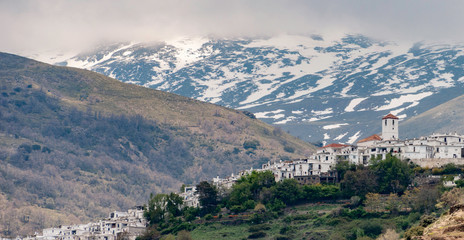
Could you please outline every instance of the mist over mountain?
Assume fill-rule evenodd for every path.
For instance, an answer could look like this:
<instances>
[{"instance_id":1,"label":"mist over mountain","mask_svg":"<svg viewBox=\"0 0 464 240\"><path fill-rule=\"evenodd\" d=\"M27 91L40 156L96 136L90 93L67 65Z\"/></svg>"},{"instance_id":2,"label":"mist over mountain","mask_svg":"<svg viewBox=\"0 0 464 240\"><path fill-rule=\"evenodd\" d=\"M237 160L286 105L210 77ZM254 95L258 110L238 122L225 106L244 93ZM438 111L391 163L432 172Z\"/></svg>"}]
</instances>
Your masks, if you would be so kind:
<instances>
[{"instance_id":1,"label":"mist over mountain","mask_svg":"<svg viewBox=\"0 0 464 240\"><path fill-rule=\"evenodd\" d=\"M313 142L319 141L353 143L365 136L380 132L379 118L390 112L398 116L403 122L463 94L464 80L464 45L455 44L423 43L400 44L372 39L362 35L346 35L339 37L282 35L278 37L241 39L219 39L201 38L152 43L123 43L106 45L70 58L64 57L46 60L56 64L89 69L126 82L173 93L229 107L253 112L259 119L282 128L306 141ZM404 132L400 137L416 137L429 132L430 127L424 127Z\"/></svg>"}]
</instances>

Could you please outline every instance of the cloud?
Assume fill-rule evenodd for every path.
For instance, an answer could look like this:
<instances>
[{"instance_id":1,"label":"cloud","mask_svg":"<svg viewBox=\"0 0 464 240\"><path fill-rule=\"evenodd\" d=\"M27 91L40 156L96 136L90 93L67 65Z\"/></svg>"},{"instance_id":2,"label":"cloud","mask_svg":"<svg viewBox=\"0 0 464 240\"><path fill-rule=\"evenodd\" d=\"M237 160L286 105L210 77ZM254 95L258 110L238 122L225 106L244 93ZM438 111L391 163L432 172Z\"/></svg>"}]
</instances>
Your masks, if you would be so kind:
<instances>
[{"instance_id":1,"label":"cloud","mask_svg":"<svg viewBox=\"0 0 464 240\"><path fill-rule=\"evenodd\" d=\"M0 1L0 30L2 34L0 41L1 51L13 52L55 48L70 48L81 49L102 41L156 41L170 39L182 36L248 37L267 36L286 33L291 34L320 34L325 35L345 33L359 33L380 39L398 41L405 40L412 41L428 40L433 41L464 41L464 32L459 30L464 18L460 11L464 6L464 1L453 0L445 1L416 0L368 1L354 0L350 1L272 0L170 0L163 1L143 0L136 1L122 0L87 0L73 1L51 0L44 1L26 0Z\"/></svg>"}]
</instances>

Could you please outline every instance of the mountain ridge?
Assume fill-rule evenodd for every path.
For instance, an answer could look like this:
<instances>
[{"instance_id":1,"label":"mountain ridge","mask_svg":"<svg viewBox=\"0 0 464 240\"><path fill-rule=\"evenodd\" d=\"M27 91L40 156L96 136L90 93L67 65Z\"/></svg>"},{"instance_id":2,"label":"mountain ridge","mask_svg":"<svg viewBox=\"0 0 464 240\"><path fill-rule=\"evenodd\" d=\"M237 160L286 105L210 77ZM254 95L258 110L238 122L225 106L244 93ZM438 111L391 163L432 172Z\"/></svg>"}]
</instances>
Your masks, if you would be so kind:
<instances>
[{"instance_id":1,"label":"mountain ridge","mask_svg":"<svg viewBox=\"0 0 464 240\"><path fill-rule=\"evenodd\" d=\"M284 35L276 37L251 39L189 39L160 43L131 43L111 45L64 60L59 63L90 69L118 79L122 81L141 85L255 113L258 118L268 123L276 125L306 141L313 142L321 141L351 143L380 131L377 121L380 117L391 112L404 121L461 95L464 84L464 46L459 44L422 43L406 44L375 40L362 35L348 34L343 36L327 39L322 36L306 36ZM428 129L418 129L415 134L406 133L405 138L423 135Z\"/></svg>"}]
</instances>

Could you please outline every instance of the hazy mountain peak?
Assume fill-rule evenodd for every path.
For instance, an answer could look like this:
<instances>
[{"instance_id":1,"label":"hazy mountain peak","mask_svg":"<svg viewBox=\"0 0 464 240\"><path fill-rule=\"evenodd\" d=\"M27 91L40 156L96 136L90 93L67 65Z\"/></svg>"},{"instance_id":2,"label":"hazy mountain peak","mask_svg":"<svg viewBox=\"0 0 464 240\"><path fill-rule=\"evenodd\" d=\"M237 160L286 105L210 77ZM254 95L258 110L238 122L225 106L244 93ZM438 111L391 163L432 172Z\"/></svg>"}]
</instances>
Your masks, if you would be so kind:
<instances>
[{"instance_id":1,"label":"hazy mountain peak","mask_svg":"<svg viewBox=\"0 0 464 240\"><path fill-rule=\"evenodd\" d=\"M380 127L375 124L379 117L391 111L403 120L416 115L458 96L464 83L463 58L464 45L445 43L397 43L377 40L358 34L345 34L336 36L307 35L281 35L273 37L249 39L217 39L211 38L179 39L155 45L146 43L109 45L91 53L81 54L64 62L69 66L80 67L96 71L123 81L183 95L229 107L250 110L266 122L279 125L305 140L314 141L326 140L351 143L360 137L378 132ZM326 127L334 124L339 127Z\"/></svg>"}]
</instances>

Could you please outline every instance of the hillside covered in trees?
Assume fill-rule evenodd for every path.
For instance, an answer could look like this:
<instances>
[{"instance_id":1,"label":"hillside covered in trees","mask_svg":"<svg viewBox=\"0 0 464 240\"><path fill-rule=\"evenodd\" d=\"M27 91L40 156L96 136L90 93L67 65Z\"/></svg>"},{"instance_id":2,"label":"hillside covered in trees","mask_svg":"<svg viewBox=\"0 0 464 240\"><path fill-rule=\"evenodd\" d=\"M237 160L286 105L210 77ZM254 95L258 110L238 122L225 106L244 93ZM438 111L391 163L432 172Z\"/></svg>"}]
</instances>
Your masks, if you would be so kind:
<instances>
[{"instance_id":1,"label":"hillside covered in trees","mask_svg":"<svg viewBox=\"0 0 464 240\"><path fill-rule=\"evenodd\" d=\"M464 179L455 181L456 187L442 185L444 181L454 181L455 177L464 173L464 166L449 164L439 168L423 168L388 154L384 160L372 158L369 166L355 165L342 161L335 166L341 179L340 183L326 183L311 185L301 185L294 179L286 179L276 182L272 171L254 171L238 179L230 189L216 186L204 180L196 185L201 208L182 207L182 197L174 193L152 195L149 200L144 214L150 226L138 240L159 239L202 239L278 239L282 240L295 239L311 239L315 240L334 239L362 240L386 239L460 239L464 236L463 225Z\"/></svg>"},{"instance_id":2,"label":"hillside covered in trees","mask_svg":"<svg viewBox=\"0 0 464 240\"><path fill-rule=\"evenodd\" d=\"M177 191L182 183L191 184L219 175L223 176L244 169L258 166L268 161L303 157L315 148L308 144L258 120L251 113L233 110L175 95L124 83L89 71L48 65L10 54L0 53L0 227L2 236L13 236L31 233L36 230L67 223L76 223L103 216L113 210L122 210L145 202L151 193Z\"/></svg>"}]
</instances>

